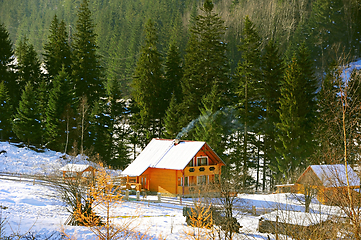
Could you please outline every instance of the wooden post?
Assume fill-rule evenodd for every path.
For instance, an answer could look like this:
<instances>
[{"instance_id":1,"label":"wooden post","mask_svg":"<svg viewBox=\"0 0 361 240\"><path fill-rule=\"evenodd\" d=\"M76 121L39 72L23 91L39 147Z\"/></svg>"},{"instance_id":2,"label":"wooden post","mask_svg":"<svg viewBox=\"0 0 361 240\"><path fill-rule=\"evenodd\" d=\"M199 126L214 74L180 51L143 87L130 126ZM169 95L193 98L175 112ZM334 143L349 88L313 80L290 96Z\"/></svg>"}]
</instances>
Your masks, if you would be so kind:
<instances>
[{"instance_id":1,"label":"wooden post","mask_svg":"<svg viewBox=\"0 0 361 240\"><path fill-rule=\"evenodd\" d=\"M140 192L141 191L137 190L136 195L136 200L139 201L140 199Z\"/></svg>"},{"instance_id":2,"label":"wooden post","mask_svg":"<svg viewBox=\"0 0 361 240\"><path fill-rule=\"evenodd\" d=\"M129 189L126 189L125 198L125 200L129 200Z\"/></svg>"},{"instance_id":3,"label":"wooden post","mask_svg":"<svg viewBox=\"0 0 361 240\"><path fill-rule=\"evenodd\" d=\"M161 202L161 193L159 191L157 194L158 198L158 202Z\"/></svg>"},{"instance_id":4,"label":"wooden post","mask_svg":"<svg viewBox=\"0 0 361 240\"><path fill-rule=\"evenodd\" d=\"M279 217L277 214L276 219L275 232L276 236L276 240L279 240L278 233L278 227Z\"/></svg>"},{"instance_id":5,"label":"wooden post","mask_svg":"<svg viewBox=\"0 0 361 240\"><path fill-rule=\"evenodd\" d=\"M256 207L254 206L252 206L252 215L256 216L254 215L256 215Z\"/></svg>"}]
</instances>

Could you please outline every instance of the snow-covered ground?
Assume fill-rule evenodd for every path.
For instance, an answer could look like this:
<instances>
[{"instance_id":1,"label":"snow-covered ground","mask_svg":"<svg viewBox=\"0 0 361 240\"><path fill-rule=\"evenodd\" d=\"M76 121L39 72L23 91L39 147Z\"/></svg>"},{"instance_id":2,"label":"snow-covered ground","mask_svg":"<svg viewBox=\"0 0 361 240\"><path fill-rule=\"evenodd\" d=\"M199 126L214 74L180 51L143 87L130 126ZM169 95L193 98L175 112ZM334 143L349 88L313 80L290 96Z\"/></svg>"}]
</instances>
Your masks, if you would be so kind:
<instances>
[{"instance_id":1,"label":"snow-covered ground","mask_svg":"<svg viewBox=\"0 0 361 240\"><path fill-rule=\"evenodd\" d=\"M94 235L85 227L64 226L63 224L69 216L62 202L58 199L56 194L52 188L21 178L13 178L18 181L6 180L0 176L0 206L7 208L0 211L0 217L7 220L7 224L5 224L6 234L26 234L28 231L46 236L55 231L63 231L77 239L95 239ZM139 202L133 201L124 201L116 210L115 214L118 222L134 221L135 230L145 234L147 239L187 239L186 233L192 229L185 224L185 219L182 215L182 206L162 203L154 203L148 204L148 201ZM0 142L0 173L6 172L11 173L49 175L70 161L62 158L63 154L52 151L38 152L25 148L21 148L5 142ZM238 197L243 208L251 210L253 205L257 210L270 211L278 209L283 210L304 211L304 207L291 195L285 194L242 194ZM237 219L242 226L241 233L237 234L235 239L267 239L268 234L262 234L257 231L259 216L254 216L247 212L237 214ZM312 212L319 212L328 213L333 210L326 206L321 205L315 200L311 205ZM72 159L77 163L85 161L78 159ZM157 196L148 196L150 201ZM136 215L136 219L129 218Z\"/></svg>"}]
</instances>

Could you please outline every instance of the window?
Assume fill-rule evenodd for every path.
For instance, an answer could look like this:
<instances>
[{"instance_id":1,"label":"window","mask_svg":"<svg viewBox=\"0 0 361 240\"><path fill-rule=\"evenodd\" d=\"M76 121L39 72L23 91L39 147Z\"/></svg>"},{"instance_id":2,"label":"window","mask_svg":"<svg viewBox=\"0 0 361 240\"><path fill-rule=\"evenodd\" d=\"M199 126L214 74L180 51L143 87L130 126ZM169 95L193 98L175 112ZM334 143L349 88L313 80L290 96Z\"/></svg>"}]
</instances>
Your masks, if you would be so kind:
<instances>
[{"instance_id":1,"label":"window","mask_svg":"<svg viewBox=\"0 0 361 240\"><path fill-rule=\"evenodd\" d=\"M204 166L208 165L208 157L198 157L197 160L197 166Z\"/></svg>"},{"instance_id":2,"label":"window","mask_svg":"<svg viewBox=\"0 0 361 240\"><path fill-rule=\"evenodd\" d=\"M197 178L194 176L189 176L189 186L193 186L196 185Z\"/></svg>"},{"instance_id":3,"label":"window","mask_svg":"<svg viewBox=\"0 0 361 240\"><path fill-rule=\"evenodd\" d=\"M188 167L193 167L194 166L193 159L188 163Z\"/></svg>"},{"instance_id":4,"label":"window","mask_svg":"<svg viewBox=\"0 0 361 240\"><path fill-rule=\"evenodd\" d=\"M179 177L178 180L178 186L183 186L183 177ZM188 185L188 177L184 177L184 186L187 187Z\"/></svg>"},{"instance_id":5,"label":"window","mask_svg":"<svg viewBox=\"0 0 361 240\"><path fill-rule=\"evenodd\" d=\"M201 176L198 176L197 183L198 185L202 185L207 183L207 176L205 175Z\"/></svg>"}]
</instances>

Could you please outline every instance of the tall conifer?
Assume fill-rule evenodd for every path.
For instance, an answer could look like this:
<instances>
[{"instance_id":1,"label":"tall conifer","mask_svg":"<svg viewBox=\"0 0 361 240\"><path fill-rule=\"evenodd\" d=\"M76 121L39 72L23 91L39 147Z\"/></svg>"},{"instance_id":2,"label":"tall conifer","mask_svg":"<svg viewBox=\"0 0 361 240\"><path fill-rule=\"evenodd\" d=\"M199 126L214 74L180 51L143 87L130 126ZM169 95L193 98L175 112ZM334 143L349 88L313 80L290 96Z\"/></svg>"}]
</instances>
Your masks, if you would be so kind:
<instances>
[{"instance_id":1,"label":"tall conifer","mask_svg":"<svg viewBox=\"0 0 361 240\"><path fill-rule=\"evenodd\" d=\"M57 15L55 15L51 23L50 28L50 34L48 37L48 42L44 46L45 53L43 54L44 58L45 68L47 70L47 74L52 78L53 78L61 71L63 66L65 68L68 74L71 74L70 67L71 69L71 51L70 46L68 42L68 36L66 30L65 24L63 20L59 22Z\"/></svg>"},{"instance_id":2,"label":"tall conifer","mask_svg":"<svg viewBox=\"0 0 361 240\"><path fill-rule=\"evenodd\" d=\"M3 80L1 83L0 81L0 140L4 140L8 139L11 135L12 131L12 118L11 120L12 112L12 107L10 103L10 98L5 84Z\"/></svg>"},{"instance_id":3,"label":"tall conifer","mask_svg":"<svg viewBox=\"0 0 361 240\"><path fill-rule=\"evenodd\" d=\"M14 66L13 62L15 58L14 57L14 53L12 43L8 32L3 24L0 24L0 81L4 81L4 83L8 91L9 97L10 97L11 105L18 104L18 100L20 99L20 94L18 85L16 81L16 77L14 71Z\"/></svg>"},{"instance_id":4,"label":"tall conifer","mask_svg":"<svg viewBox=\"0 0 361 240\"><path fill-rule=\"evenodd\" d=\"M141 54L135 70L133 84L133 91L132 95L140 110L140 119L142 123L150 132L149 140L153 137L159 137L162 135L163 127L163 119L167 106L164 105L166 90L167 86L165 82L161 64L161 56L157 49L157 36L156 29L153 22L150 19L145 27L146 40L144 45L141 50Z\"/></svg>"},{"instance_id":5,"label":"tall conifer","mask_svg":"<svg viewBox=\"0 0 361 240\"><path fill-rule=\"evenodd\" d=\"M278 129L278 137L281 144L276 149L280 156L277 158L278 162L278 171L286 178L283 180L290 180L289 177L296 171L302 171L305 166L312 161L310 158L314 150L315 143L314 139L316 112L316 100L315 96L316 90L316 79L313 75L312 63L306 48L302 44L299 49L298 54L293 57L291 62L286 69L285 76L282 82L281 87L280 107L279 112L280 122L276 125Z\"/></svg>"},{"instance_id":6,"label":"tall conifer","mask_svg":"<svg viewBox=\"0 0 361 240\"><path fill-rule=\"evenodd\" d=\"M45 113L46 117L46 137L50 147L57 151L63 151L64 147L66 135L66 115L67 107L74 104L73 99L70 83L70 78L63 67L62 70L55 77L53 81L53 85L49 93L49 99Z\"/></svg>"},{"instance_id":7,"label":"tall conifer","mask_svg":"<svg viewBox=\"0 0 361 240\"><path fill-rule=\"evenodd\" d=\"M38 102L37 98L36 93L32 84L29 81L26 85L21 98L17 112L14 117L13 129L18 138L26 143L27 145L32 144L37 144L41 143L41 126L40 115L38 107Z\"/></svg>"},{"instance_id":8,"label":"tall conifer","mask_svg":"<svg viewBox=\"0 0 361 240\"><path fill-rule=\"evenodd\" d=\"M214 11L214 6L211 0L206 0L201 10L201 14L195 17L190 28L190 38L187 45L184 66L184 73L181 84L183 97L182 110L183 113L180 125L183 127L187 126L189 122L197 118L200 114L201 101L204 96L210 94L213 85L217 85L219 92L222 96L220 104L227 105L229 101L228 95L229 85L229 71L228 60L226 56L227 49L224 40L225 27L223 21Z\"/></svg>"},{"instance_id":9,"label":"tall conifer","mask_svg":"<svg viewBox=\"0 0 361 240\"><path fill-rule=\"evenodd\" d=\"M258 121L262 110L261 106L262 88L263 86L261 82L261 52L260 48L261 44L261 40L253 24L247 15L244 21L244 28L242 34L241 43L238 50L241 52L241 59L238 64L237 71L235 76L238 82L237 92L239 100L237 105L239 112L239 118L242 124L237 135L243 135L242 140L236 148L240 148L241 156L235 165L242 170L243 180L243 185L246 186L247 177L249 168L254 164L256 156L250 153L255 153L254 148L256 147L254 134L259 132L257 121Z\"/></svg>"},{"instance_id":10,"label":"tall conifer","mask_svg":"<svg viewBox=\"0 0 361 240\"><path fill-rule=\"evenodd\" d=\"M18 85L18 89L21 93L24 89L27 82L32 82L33 87L37 88L42 81L42 76L40 68L40 61L35 50L33 45L28 43L28 38L24 37L19 41L18 45L15 50L16 57L18 62L17 67Z\"/></svg>"},{"instance_id":11,"label":"tall conifer","mask_svg":"<svg viewBox=\"0 0 361 240\"><path fill-rule=\"evenodd\" d=\"M279 113L278 115L280 92L280 86L284 73L284 62L277 45L272 38L265 47L264 55L262 57L262 76L263 84L261 96L262 100L262 107L264 110L261 115L262 117L262 128L264 148L263 149L264 154L263 169L263 190L265 190L266 176L268 167L278 173L276 159L277 153L275 149L277 136L276 132L275 124L279 122Z\"/></svg>"},{"instance_id":12,"label":"tall conifer","mask_svg":"<svg viewBox=\"0 0 361 240\"><path fill-rule=\"evenodd\" d=\"M73 49L72 55L73 57L72 73L72 77L75 83L76 95L78 97L86 96L88 100L88 103L91 107L100 97L104 95L104 88L102 80L102 68L100 64L100 57L97 52L98 47L96 39L97 35L95 32L95 26L91 18L91 13L88 4L88 0L83 0L77 13L78 19L76 25L76 31L72 45Z\"/></svg>"}]
</instances>

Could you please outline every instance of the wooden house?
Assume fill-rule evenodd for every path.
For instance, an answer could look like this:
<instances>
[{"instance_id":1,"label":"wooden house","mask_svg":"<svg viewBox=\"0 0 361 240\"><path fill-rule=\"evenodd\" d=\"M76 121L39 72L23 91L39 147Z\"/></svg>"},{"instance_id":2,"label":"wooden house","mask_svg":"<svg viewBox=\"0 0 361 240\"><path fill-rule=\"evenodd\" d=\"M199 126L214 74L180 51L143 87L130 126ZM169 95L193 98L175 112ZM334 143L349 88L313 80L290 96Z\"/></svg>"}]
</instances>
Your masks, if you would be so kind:
<instances>
[{"instance_id":1,"label":"wooden house","mask_svg":"<svg viewBox=\"0 0 361 240\"><path fill-rule=\"evenodd\" d=\"M225 164L206 142L196 141L190 141L162 139L152 139L151 141L135 160L123 171L122 175L125 179L127 189L132 188L136 190L140 190L154 192L158 192L173 195L188 195L196 191L197 187L211 182L221 174L221 167Z\"/></svg>"},{"instance_id":2,"label":"wooden house","mask_svg":"<svg viewBox=\"0 0 361 240\"><path fill-rule=\"evenodd\" d=\"M318 200L323 204L336 204L347 197L347 180L346 176L345 165L341 164L336 165L312 165L307 168L298 179L295 184L295 192L300 193L304 193L306 187L314 189L316 195ZM353 194L358 195L356 191L359 191L360 187L360 179L350 166L347 166L347 171L349 180L349 184Z\"/></svg>"},{"instance_id":3,"label":"wooden house","mask_svg":"<svg viewBox=\"0 0 361 240\"><path fill-rule=\"evenodd\" d=\"M86 178L94 178L96 169L93 167L89 165L81 164L68 164L59 169L63 174L63 178L67 179Z\"/></svg>"}]
</instances>

